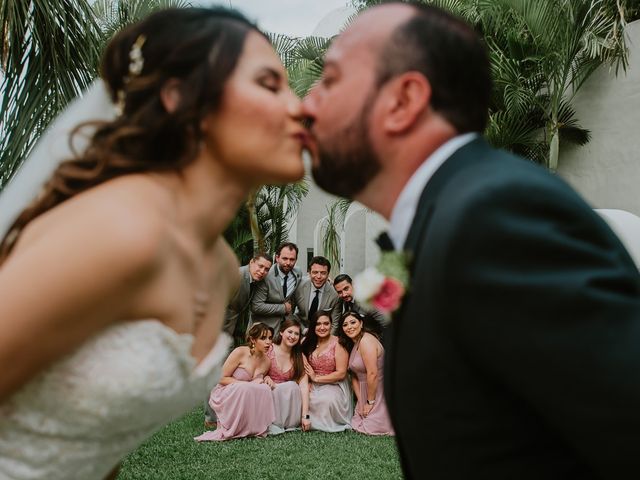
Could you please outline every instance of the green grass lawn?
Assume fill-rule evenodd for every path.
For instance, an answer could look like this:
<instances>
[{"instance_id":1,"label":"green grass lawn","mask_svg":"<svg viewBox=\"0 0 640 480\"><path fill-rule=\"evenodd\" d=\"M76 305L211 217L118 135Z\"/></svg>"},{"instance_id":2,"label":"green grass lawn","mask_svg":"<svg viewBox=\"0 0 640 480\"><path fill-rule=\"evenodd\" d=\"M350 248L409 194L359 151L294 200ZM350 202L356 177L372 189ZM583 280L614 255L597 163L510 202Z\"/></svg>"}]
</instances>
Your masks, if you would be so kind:
<instances>
[{"instance_id":1,"label":"green grass lawn","mask_svg":"<svg viewBox=\"0 0 640 480\"><path fill-rule=\"evenodd\" d=\"M196 408L192 412L161 430L124 460L117 480L182 480L212 479L219 480L308 479L373 480L401 479L402 475L394 440L389 437L371 437L352 432L337 433L307 432L291 432L276 436L217 442L196 443L192 438L203 432L203 413L201 408Z\"/></svg>"}]
</instances>

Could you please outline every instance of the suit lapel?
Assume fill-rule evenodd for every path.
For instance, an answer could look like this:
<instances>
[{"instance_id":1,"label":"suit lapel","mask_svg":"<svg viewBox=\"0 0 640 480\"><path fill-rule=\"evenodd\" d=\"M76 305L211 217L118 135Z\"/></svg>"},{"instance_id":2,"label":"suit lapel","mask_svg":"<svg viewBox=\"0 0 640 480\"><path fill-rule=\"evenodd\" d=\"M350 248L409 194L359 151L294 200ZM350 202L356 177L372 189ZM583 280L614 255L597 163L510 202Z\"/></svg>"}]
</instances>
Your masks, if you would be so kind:
<instances>
[{"instance_id":1,"label":"suit lapel","mask_svg":"<svg viewBox=\"0 0 640 480\"><path fill-rule=\"evenodd\" d=\"M446 184L459 172L467 166L478 162L491 151L491 148L482 137L478 137L454 152L434 174L428 182L421 195L407 238L403 247L409 256L410 286L414 277L414 267L419 253L424 246L424 242L432 216L436 208L439 195ZM411 296L410 291L403 301L400 307L393 315L392 326L385 335L385 347L387 354L385 359L387 371L394 372L395 352L399 349L398 340L401 335L404 312ZM392 374L385 377L387 384L385 393L391 408L395 407L395 395L396 391L394 383L395 376Z\"/></svg>"},{"instance_id":2,"label":"suit lapel","mask_svg":"<svg viewBox=\"0 0 640 480\"><path fill-rule=\"evenodd\" d=\"M310 306L310 302L309 298L310 292L312 285L310 281L306 282L300 287L302 291L302 297L303 305L305 305L305 309L307 313L308 313Z\"/></svg>"},{"instance_id":3,"label":"suit lapel","mask_svg":"<svg viewBox=\"0 0 640 480\"><path fill-rule=\"evenodd\" d=\"M282 280L281 280L279 271L277 267L277 264L272 265L273 275L271 278L272 283L272 287L278 292L278 296L283 302L285 299L283 295Z\"/></svg>"},{"instance_id":4,"label":"suit lapel","mask_svg":"<svg viewBox=\"0 0 640 480\"><path fill-rule=\"evenodd\" d=\"M323 286L321 290L321 301L318 309L327 310L328 304L329 301L331 297L330 298L331 291L330 293L330 289L334 288L327 283L329 282L326 282Z\"/></svg>"},{"instance_id":5,"label":"suit lapel","mask_svg":"<svg viewBox=\"0 0 640 480\"><path fill-rule=\"evenodd\" d=\"M410 253L411 258L419 251L437 202L438 196L442 189L456 173L463 169L466 165L475 163L491 148L482 137L478 137L457 150L434 174L425 187L421 195L411 227L404 245L404 250Z\"/></svg>"}]
</instances>

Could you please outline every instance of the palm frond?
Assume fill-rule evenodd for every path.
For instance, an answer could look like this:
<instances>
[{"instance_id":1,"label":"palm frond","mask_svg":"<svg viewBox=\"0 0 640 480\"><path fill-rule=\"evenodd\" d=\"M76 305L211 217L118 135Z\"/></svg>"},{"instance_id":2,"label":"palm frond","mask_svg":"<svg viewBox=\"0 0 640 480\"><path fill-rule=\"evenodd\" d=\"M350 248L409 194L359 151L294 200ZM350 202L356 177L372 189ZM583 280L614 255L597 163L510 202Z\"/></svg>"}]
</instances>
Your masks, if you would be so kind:
<instances>
[{"instance_id":1,"label":"palm frond","mask_svg":"<svg viewBox=\"0 0 640 480\"><path fill-rule=\"evenodd\" d=\"M102 46L104 46L113 35L121 29L144 18L154 11L167 8L183 8L192 6L191 1L181 0L96 0L93 6L94 13L102 31Z\"/></svg>"},{"instance_id":2,"label":"palm frond","mask_svg":"<svg viewBox=\"0 0 640 480\"><path fill-rule=\"evenodd\" d=\"M0 11L0 20L3 32L2 53L4 76L1 87L0 116L0 187L6 184L28 154L43 131L53 118L92 81L96 74L99 57L99 45L100 31L93 15L90 4L85 0L53 0L46 2L27 1L21 2L3 2Z\"/></svg>"}]
</instances>

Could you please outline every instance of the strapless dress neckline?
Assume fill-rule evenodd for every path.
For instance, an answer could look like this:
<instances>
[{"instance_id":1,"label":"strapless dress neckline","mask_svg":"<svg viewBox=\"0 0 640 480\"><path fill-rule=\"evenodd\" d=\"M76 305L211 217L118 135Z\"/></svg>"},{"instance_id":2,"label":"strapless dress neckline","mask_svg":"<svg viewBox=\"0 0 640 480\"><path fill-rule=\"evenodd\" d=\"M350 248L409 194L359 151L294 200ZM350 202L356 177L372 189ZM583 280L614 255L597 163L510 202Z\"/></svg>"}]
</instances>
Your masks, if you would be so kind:
<instances>
[{"instance_id":1,"label":"strapless dress neckline","mask_svg":"<svg viewBox=\"0 0 640 480\"><path fill-rule=\"evenodd\" d=\"M155 431L197 406L221 377L221 368L232 342L229 336L222 333L211 351L199 363L191 352L195 337L190 333L179 333L154 318L119 323L103 330L70 354L43 371L0 406L0 479L103 480L125 455L136 448Z\"/></svg>"}]
</instances>

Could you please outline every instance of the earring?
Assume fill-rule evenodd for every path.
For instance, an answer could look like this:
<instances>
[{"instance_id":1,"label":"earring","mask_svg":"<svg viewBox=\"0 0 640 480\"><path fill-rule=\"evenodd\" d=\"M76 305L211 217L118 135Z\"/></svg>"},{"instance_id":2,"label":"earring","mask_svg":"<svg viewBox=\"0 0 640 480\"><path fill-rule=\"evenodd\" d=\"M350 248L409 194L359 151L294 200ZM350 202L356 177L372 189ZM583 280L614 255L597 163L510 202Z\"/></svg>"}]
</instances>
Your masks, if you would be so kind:
<instances>
[{"instance_id":1,"label":"earring","mask_svg":"<svg viewBox=\"0 0 640 480\"><path fill-rule=\"evenodd\" d=\"M251 342L249 347L250 349L250 354L253 355L255 348L255 343L253 342Z\"/></svg>"}]
</instances>

